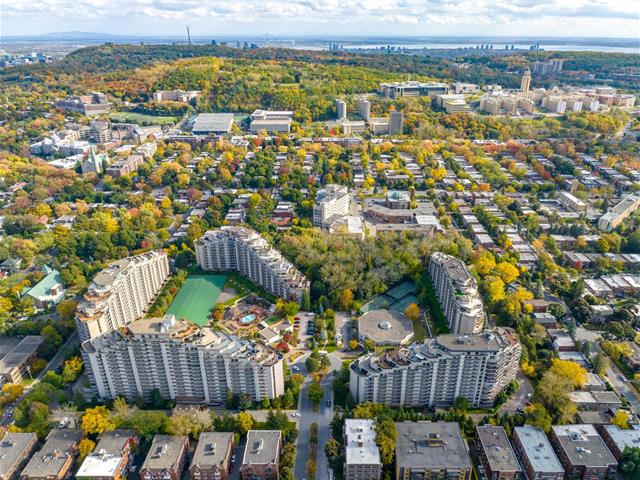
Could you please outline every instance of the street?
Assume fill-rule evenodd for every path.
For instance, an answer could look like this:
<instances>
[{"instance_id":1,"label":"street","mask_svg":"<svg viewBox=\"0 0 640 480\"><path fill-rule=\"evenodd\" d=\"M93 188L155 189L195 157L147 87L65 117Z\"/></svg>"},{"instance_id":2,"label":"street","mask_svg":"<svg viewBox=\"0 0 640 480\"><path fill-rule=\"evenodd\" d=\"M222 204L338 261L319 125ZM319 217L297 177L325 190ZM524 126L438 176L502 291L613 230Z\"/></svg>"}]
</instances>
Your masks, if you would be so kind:
<instances>
[{"instance_id":1,"label":"street","mask_svg":"<svg viewBox=\"0 0 640 480\"><path fill-rule=\"evenodd\" d=\"M614 390L620 395L624 395L632 410L636 414L640 414L640 400L637 394L631 385L626 381L620 380L625 378L622 372L616 366L613 361L609 359L610 366L605 375L605 380L610 383ZM585 341L589 342L592 354L594 354L602 351L598 342L601 338L600 332L588 330L582 327L577 327L575 336L577 340Z\"/></svg>"}]
</instances>

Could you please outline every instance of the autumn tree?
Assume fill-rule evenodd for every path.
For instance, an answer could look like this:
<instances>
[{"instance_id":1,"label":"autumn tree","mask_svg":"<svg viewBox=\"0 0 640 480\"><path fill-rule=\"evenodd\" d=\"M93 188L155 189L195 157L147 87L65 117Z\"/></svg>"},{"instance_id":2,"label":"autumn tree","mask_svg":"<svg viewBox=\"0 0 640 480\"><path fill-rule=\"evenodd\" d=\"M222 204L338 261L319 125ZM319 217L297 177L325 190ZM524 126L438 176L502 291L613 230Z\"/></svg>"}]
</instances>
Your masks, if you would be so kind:
<instances>
[{"instance_id":1,"label":"autumn tree","mask_svg":"<svg viewBox=\"0 0 640 480\"><path fill-rule=\"evenodd\" d=\"M75 381L79 376L83 368L83 362L80 356L74 356L64 362L63 368L62 375L64 382L69 383Z\"/></svg>"},{"instance_id":2,"label":"autumn tree","mask_svg":"<svg viewBox=\"0 0 640 480\"><path fill-rule=\"evenodd\" d=\"M572 361L558 359L554 359L551 366L550 371L551 372L570 381L574 388L580 388L587 380L587 371L577 363Z\"/></svg>"},{"instance_id":3,"label":"autumn tree","mask_svg":"<svg viewBox=\"0 0 640 480\"><path fill-rule=\"evenodd\" d=\"M180 435L189 436L194 439L198 438L200 433L211 430L212 424L212 418L208 411L195 408L188 408L175 411L168 420L166 426L166 432L171 435Z\"/></svg>"},{"instance_id":4,"label":"autumn tree","mask_svg":"<svg viewBox=\"0 0 640 480\"><path fill-rule=\"evenodd\" d=\"M237 422L238 432L242 435L246 435L248 431L252 429L254 424L254 420L252 415L246 412L239 412L237 415Z\"/></svg>"},{"instance_id":5,"label":"autumn tree","mask_svg":"<svg viewBox=\"0 0 640 480\"><path fill-rule=\"evenodd\" d=\"M321 386L319 382L311 382L308 387L307 392L308 397L313 403L317 404L321 401L324 396L324 391Z\"/></svg>"},{"instance_id":6,"label":"autumn tree","mask_svg":"<svg viewBox=\"0 0 640 480\"><path fill-rule=\"evenodd\" d=\"M340 300L340 305L341 309L345 311L349 311L350 310L353 303L354 297L353 293L350 289L346 288L348 289L344 289L341 295Z\"/></svg>"},{"instance_id":7,"label":"autumn tree","mask_svg":"<svg viewBox=\"0 0 640 480\"><path fill-rule=\"evenodd\" d=\"M625 410L619 409L616 413L611 420L611 423L615 425L624 430L629 428L629 422L630 416Z\"/></svg>"},{"instance_id":8,"label":"autumn tree","mask_svg":"<svg viewBox=\"0 0 640 480\"><path fill-rule=\"evenodd\" d=\"M96 445L95 442L88 438L84 438L79 442L78 447L78 455L79 453L78 462L81 464L88 455L94 450Z\"/></svg>"},{"instance_id":9,"label":"autumn tree","mask_svg":"<svg viewBox=\"0 0 640 480\"><path fill-rule=\"evenodd\" d=\"M375 440L380 452L381 460L384 465L389 465L393 462L395 454L395 448L397 436L397 432L395 424L392 420L384 419L386 420L379 421L376 425L376 438Z\"/></svg>"},{"instance_id":10,"label":"autumn tree","mask_svg":"<svg viewBox=\"0 0 640 480\"><path fill-rule=\"evenodd\" d=\"M410 319L414 321L418 319L420 315L420 309L416 303L410 303L406 308L404 312L405 315Z\"/></svg>"},{"instance_id":11,"label":"autumn tree","mask_svg":"<svg viewBox=\"0 0 640 480\"><path fill-rule=\"evenodd\" d=\"M116 426L110 416L110 413L105 406L95 406L97 407L87 409L82 418L81 424L81 428L84 434L87 435L99 434L106 431L114 430Z\"/></svg>"}]
</instances>

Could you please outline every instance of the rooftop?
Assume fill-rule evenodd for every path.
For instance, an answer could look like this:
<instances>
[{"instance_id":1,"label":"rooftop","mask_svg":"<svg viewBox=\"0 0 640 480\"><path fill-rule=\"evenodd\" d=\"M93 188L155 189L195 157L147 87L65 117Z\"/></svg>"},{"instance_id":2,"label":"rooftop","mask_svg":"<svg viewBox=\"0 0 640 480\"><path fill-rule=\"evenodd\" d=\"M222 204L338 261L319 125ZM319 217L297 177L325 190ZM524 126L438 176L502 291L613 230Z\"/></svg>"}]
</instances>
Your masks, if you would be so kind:
<instances>
[{"instance_id":1,"label":"rooftop","mask_svg":"<svg viewBox=\"0 0 640 480\"><path fill-rule=\"evenodd\" d=\"M397 345L409 342L413 337L414 332L411 320L403 314L399 312L383 309L368 311L358 319L358 332L361 337L369 338L377 344L393 344Z\"/></svg>"},{"instance_id":2,"label":"rooftop","mask_svg":"<svg viewBox=\"0 0 640 480\"><path fill-rule=\"evenodd\" d=\"M122 456L103 452L101 451L95 451L86 457L80 468L76 474L76 477L98 477L113 476L116 472L122 461Z\"/></svg>"},{"instance_id":3,"label":"rooftop","mask_svg":"<svg viewBox=\"0 0 640 480\"><path fill-rule=\"evenodd\" d=\"M477 433L492 471L495 472L516 472L521 470L520 466L518 462L510 442L505 432L504 428L500 426L485 425L477 427Z\"/></svg>"},{"instance_id":4,"label":"rooftop","mask_svg":"<svg viewBox=\"0 0 640 480\"><path fill-rule=\"evenodd\" d=\"M579 424L575 425L561 425L552 427L553 432L558 439L561 446L572 465L582 465L590 467L603 467L611 465L617 465L617 462L598 433L593 425L585 424Z\"/></svg>"},{"instance_id":5,"label":"rooftop","mask_svg":"<svg viewBox=\"0 0 640 480\"><path fill-rule=\"evenodd\" d=\"M640 447L640 428L636 424L636 428L624 430L616 425L603 425L602 427L608 434L615 445L622 451L627 447Z\"/></svg>"},{"instance_id":6,"label":"rooftop","mask_svg":"<svg viewBox=\"0 0 640 480\"><path fill-rule=\"evenodd\" d=\"M517 436L523 448L525 454L534 471L547 473L560 472L564 473L564 469L560 463L547 437L542 429L530 426L514 427L514 436Z\"/></svg>"},{"instance_id":7,"label":"rooftop","mask_svg":"<svg viewBox=\"0 0 640 480\"><path fill-rule=\"evenodd\" d=\"M346 463L358 465L380 465L381 461L378 447L375 441L376 435L375 426L375 422L372 420L346 419L344 423Z\"/></svg>"},{"instance_id":8,"label":"rooftop","mask_svg":"<svg viewBox=\"0 0 640 480\"><path fill-rule=\"evenodd\" d=\"M228 133L231 129L234 117L233 113L201 113L195 119L192 130L195 133L201 132L206 133L206 132L219 133Z\"/></svg>"},{"instance_id":9,"label":"rooftop","mask_svg":"<svg viewBox=\"0 0 640 480\"><path fill-rule=\"evenodd\" d=\"M37 441L36 433L19 433L7 432L0 442L0 478L8 478L7 475L12 472L16 462L22 456L25 451L35 445Z\"/></svg>"},{"instance_id":10,"label":"rooftop","mask_svg":"<svg viewBox=\"0 0 640 480\"><path fill-rule=\"evenodd\" d=\"M150 450L140 470L148 469L157 470L157 469L172 468L179 460L184 451L187 440L186 436L155 435Z\"/></svg>"},{"instance_id":11,"label":"rooftop","mask_svg":"<svg viewBox=\"0 0 640 480\"><path fill-rule=\"evenodd\" d=\"M194 454L191 465L197 465L201 467L207 467L217 465L223 465L230 447L233 441L233 433L225 432L203 432L200 435Z\"/></svg>"},{"instance_id":12,"label":"rooftop","mask_svg":"<svg viewBox=\"0 0 640 480\"><path fill-rule=\"evenodd\" d=\"M276 430L250 430L247 434L246 444L244 452L242 465L256 465L275 464L277 462L281 440L281 432Z\"/></svg>"},{"instance_id":13,"label":"rooftop","mask_svg":"<svg viewBox=\"0 0 640 480\"><path fill-rule=\"evenodd\" d=\"M75 429L55 429L50 432L44 445L41 450L32 456L29 462L22 472L22 477L43 478L56 478L62 474L70 456L75 456L75 450L82 437L82 431Z\"/></svg>"},{"instance_id":14,"label":"rooftop","mask_svg":"<svg viewBox=\"0 0 640 480\"><path fill-rule=\"evenodd\" d=\"M462 437L459 424L452 422L421 422L404 422L396 423L397 434L396 449L396 463L399 468L429 469L472 469L465 441Z\"/></svg>"}]
</instances>

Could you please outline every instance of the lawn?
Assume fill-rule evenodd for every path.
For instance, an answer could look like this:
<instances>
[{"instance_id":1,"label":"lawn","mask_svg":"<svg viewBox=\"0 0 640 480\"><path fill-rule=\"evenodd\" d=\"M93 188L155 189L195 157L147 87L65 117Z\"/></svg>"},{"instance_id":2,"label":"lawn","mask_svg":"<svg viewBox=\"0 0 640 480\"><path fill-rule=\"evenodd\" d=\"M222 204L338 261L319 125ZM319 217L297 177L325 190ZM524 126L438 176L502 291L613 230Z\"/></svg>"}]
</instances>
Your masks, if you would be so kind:
<instances>
[{"instance_id":1,"label":"lawn","mask_svg":"<svg viewBox=\"0 0 640 480\"><path fill-rule=\"evenodd\" d=\"M141 125L155 125L174 124L178 121L176 117L168 116L155 116L131 112L113 112L109 115L111 120L117 122L135 123Z\"/></svg>"},{"instance_id":2,"label":"lawn","mask_svg":"<svg viewBox=\"0 0 640 480\"><path fill-rule=\"evenodd\" d=\"M226 275L190 275L185 282L165 313L174 315L179 319L184 318L193 322L199 325L208 325L212 310L226 282Z\"/></svg>"}]
</instances>

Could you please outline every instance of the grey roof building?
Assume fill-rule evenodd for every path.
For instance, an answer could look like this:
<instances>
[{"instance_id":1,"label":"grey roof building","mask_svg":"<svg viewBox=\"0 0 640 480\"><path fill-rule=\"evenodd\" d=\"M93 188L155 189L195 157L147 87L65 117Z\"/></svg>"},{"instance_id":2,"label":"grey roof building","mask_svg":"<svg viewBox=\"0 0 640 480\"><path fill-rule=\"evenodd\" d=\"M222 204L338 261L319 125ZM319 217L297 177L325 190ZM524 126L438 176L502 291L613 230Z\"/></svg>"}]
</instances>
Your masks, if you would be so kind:
<instances>
[{"instance_id":1,"label":"grey roof building","mask_svg":"<svg viewBox=\"0 0 640 480\"><path fill-rule=\"evenodd\" d=\"M188 446L188 437L182 436L156 435L153 440L150 450L143 464L140 469L140 478L163 478L169 480L180 480L186 458L186 454Z\"/></svg>"},{"instance_id":2,"label":"grey roof building","mask_svg":"<svg viewBox=\"0 0 640 480\"><path fill-rule=\"evenodd\" d=\"M444 476L464 480L470 479L472 467L465 441L462 436L459 424L454 422L404 422L396 423L397 434L396 445L396 475L398 479L424 475L424 478L433 478L437 476Z\"/></svg>"},{"instance_id":3,"label":"grey roof building","mask_svg":"<svg viewBox=\"0 0 640 480\"><path fill-rule=\"evenodd\" d=\"M82 431L77 429L55 429L50 432L42 449L33 456L21 474L21 479L26 480L60 478L64 478L69 472L75 459L78 445L82 437Z\"/></svg>"},{"instance_id":4,"label":"grey roof building","mask_svg":"<svg viewBox=\"0 0 640 480\"><path fill-rule=\"evenodd\" d=\"M227 480L229 469L234 437L233 433L227 432L203 432L200 435L189 469L190 474L192 479L215 479Z\"/></svg>"},{"instance_id":5,"label":"grey roof building","mask_svg":"<svg viewBox=\"0 0 640 480\"><path fill-rule=\"evenodd\" d=\"M572 477L595 480L605 478L616 469L618 463L593 425L585 424L577 424L575 425L563 425L553 426L550 435L550 439L567 474Z\"/></svg>"},{"instance_id":6,"label":"grey roof building","mask_svg":"<svg viewBox=\"0 0 640 480\"><path fill-rule=\"evenodd\" d=\"M345 419L344 426L345 459L344 466L344 478L347 480L379 480L382 465L378 446L375 441L376 435L374 420L365 419Z\"/></svg>"},{"instance_id":7,"label":"grey roof building","mask_svg":"<svg viewBox=\"0 0 640 480\"><path fill-rule=\"evenodd\" d=\"M383 309L379 309L366 312L357 320L359 340L362 341L369 339L373 341L376 345L404 345L412 341L414 336L413 324L410 319L403 314L395 311Z\"/></svg>"},{"instance_id":8,"label":"grey roof building","mask_svg":"<svg viewBox=\"0 0 640 480\"><path fill-rule=\"evenodd\" d=\"M623 452L626 447L635 448L640 447L640 426L634 424L634 428L624 430L616 425L599 425L597 428L609 449L616 459L619 460Z\"/></svg>"},{"instance_id":9,"label":"grey roof building","mask_svg":"<svg viewBox=\"0 0 640 480\"><path fill-rule=\"evenodd\" d=\"M279 461L282 435L280 431L275 430L271 431L265 430L250 430L247 434L246 445L243 457L241 469L243 479L277 480L278 476L278 465Z\"/></svg>"},{"instance_id":10,"label":"grey roof building","mask_svg":"<svg viewBox=\"0 0 640 480\"><path fill-rule=\"evenodd\" d=\"M528 479L535 480L543 478L546 480L561 480L564 476L564 470L543 430L539 428L530 426L514 427L513 438L513 446L522 467L526 474Z\"/></svg>"},{"instance_id":11,"label":"grey roof building","mask_svg":"<svg viewBox=\"0 0 640 480\"><path fill-rule=\"evenodd\" d=\"M193 122L192 132L195 134L222 133L230 133L234 117L233 113L200 113Z\"/></svg>"},{"instance_id":12,"label":"grey roof building","mask_svg":"<svg viewBox=\"0 0 640 480\"><path fill-rule=\"evenodd\" d=\"M29 361L35 357L38 349L44 341L44 337L37 335L31 335L25 337L21 340L12 348L8 348L6 354L4 354L0 360L0 377L3 382L12 383L20 383L24 377L28 373Z\"/></svg>"},{"instance_id":13,"label":"grey roof building","mask_svg":"<svg viewBox=\"0 0 640 480\"><path fill-rule=\"evenodd\" d=\"M493 480L516 479L520 478L522 470L509 440L503 427L490 425L476 427L476 434L475 445L477 454L488 479Z\"/></svg>"},{"instance_id":14,"label":"grey roof building","mask_svg":"<svg viewBox=\"0 0 640 480\"><path fill-rule=\"evenodd\" d=\"M0 480L8 480L13 479L20 469L35 450L37 442L37 437L35 433L21 433L7 432L0 442Z\"/></svg>"}]
</instances>

